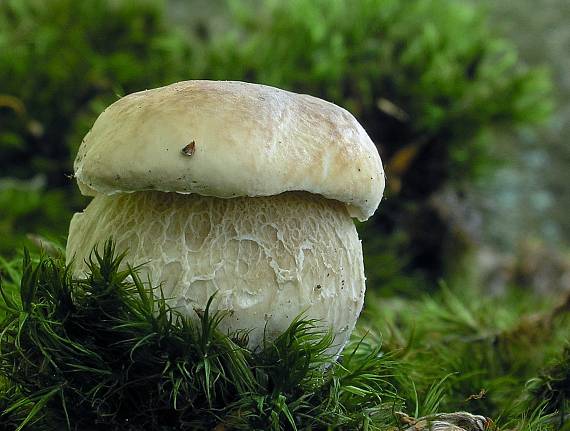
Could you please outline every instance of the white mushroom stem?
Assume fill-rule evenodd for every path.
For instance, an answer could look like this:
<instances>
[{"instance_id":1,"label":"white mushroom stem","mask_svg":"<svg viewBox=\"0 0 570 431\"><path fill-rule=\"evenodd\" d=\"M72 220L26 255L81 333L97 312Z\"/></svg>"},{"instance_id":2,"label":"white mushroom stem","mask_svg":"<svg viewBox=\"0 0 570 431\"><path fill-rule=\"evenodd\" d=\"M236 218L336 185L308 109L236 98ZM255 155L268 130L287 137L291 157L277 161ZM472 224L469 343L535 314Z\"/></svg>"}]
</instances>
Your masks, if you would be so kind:
<instances>
[{"instance_id":1,"label":"white mushroom stem","mask_svg":"<svg viewBox=\"0 0 570 431\"><path fill-rule=\"evenodd\" d=\"M331 327L335 335L335 353L346 343L362 308L365 285L361 247L356 230L344 204L304 192L292 192L266 197L224 199L195 195L146 191L112 196L97 195L83 213L76 214L71 223L67 249L68 260L74 259L74 272L79 274L86 270L85 260L94 246L112 237L120 250L128 250L127 260L132 264L148 263L144 268L155 283L161 282L166 296L190 316L195 315L193 309L203 309L209 297L216 292L215 308L230 311L222 326L223 330L250 330L250 347L262 345L264 333L270 339L285 330L294 317L304 312L307 317L321 320L324 327Z\"/></svg>"}]
</instances>

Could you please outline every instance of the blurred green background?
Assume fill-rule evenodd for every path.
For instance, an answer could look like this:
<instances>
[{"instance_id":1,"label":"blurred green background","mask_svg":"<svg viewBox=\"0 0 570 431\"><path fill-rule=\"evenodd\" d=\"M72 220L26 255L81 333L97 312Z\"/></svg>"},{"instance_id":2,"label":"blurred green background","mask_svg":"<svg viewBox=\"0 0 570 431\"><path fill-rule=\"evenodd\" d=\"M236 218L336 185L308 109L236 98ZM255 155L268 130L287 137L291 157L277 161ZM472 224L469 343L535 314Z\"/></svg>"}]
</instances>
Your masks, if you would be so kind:
<instances>
[{"instance_id":1,"label":"blurred green background","mask_svg":"<svg viewBox=\"0 0 570 431\"><path fill-rule=\"evenodd\" d=\"M37 242L38 235L64 244L71 214L87 205L71 177L73 158L82 138L103 108L125 94L186 79L235 79L267 84L320 97L347 108L358 118L377 145L387 172L387 192L376 217L359 227L363 239L369 288L381 295L408 295L437 289L442 278L499 294L513 284L543 293L570 289L570 265L568 250L570 235L568 170L570 153L564 137L570 135L570 65L566 50L570 41L570 6L565 0L516 1L394 0L266 0L250 1L4 0L0 2L0 256L13 256L23 244Z\"/></svg>"}]
</instances>

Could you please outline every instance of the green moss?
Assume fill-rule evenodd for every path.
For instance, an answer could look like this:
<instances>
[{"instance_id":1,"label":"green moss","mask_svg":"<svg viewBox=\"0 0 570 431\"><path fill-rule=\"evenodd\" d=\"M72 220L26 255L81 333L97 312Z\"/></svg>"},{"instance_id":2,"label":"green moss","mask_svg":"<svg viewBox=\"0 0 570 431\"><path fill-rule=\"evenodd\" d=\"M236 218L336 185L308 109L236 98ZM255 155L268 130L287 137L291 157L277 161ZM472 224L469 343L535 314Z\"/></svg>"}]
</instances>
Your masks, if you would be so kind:
<instances>
[{"instance_id":1,"label":"green moss","mask_svg":"<svg viewBox=\"0 0 570 431\"><path fill-rule=\"evenodd\" d=\"M533 124L546 117L551 108L551 87L547 71L522 65L510 43L494 36L483 12L467 3L450 0L360 0L226 1L213 8L226 18L192 19L186 34L167 20L165 1L93 0L6 0L0 4L0 123L1 174L27 180L42 174L49 196L53 188L64 189L59 224L45 220L31 207L25 223L0 226L0 233L9 240L0 246L0 253L14 252L13 244L22 242L23 232L49 232L62 236L71 211L84 207L69 176L76 148L98 114L121 95L185 79L242 79L308 93L333 101L354 113L380 149L388 174L387 198L378 217L367 232L376 239L366 245L372 284L387 285L387 291L407 291L419 279L431 286L445 271L445 259L455 243L449 224L430 206L430 199L449 184L458 187L493 171L497 163L493 154L495 130ZM386 271L386 261L398 261L400 268ZM9 206L3 208L5 218L15 218ZM195 2L184 3L191 16ZM41 206L48 207L51 197Z\"/></svg>"},{"instance_id":2,"label":"green moss","mask_svg":"<svg viewBox=\"0 0 570 431\"><path fill-rule=\"evenodd\" d=\"M89 274L83 279L71 279L69 268L56 258L34 257L25 251L21 268L7 262L2 262L3 277L0 326L1 426L10 431L25 423L24 429L110 429L181 430L185 429L286 430L370 429L396 430L400 410L415 418L455 411L466 411L493 418L500 429L556 430L567 422L566 412L570 406L566 387L568 379L567 347L570 323L565 311L552 312L552 304L521 293L505 298L478 298L446 289L436 296L405 300L368 298L367 311L351 341L337 360L325 354L333 337L315 321L297 318L280 337L253 351L246 347L247 333L223 334L216 328L225 315L206 309L190 320L169 307L157 288L139 279L136 268L121 269L123 256L117 256L109 241L102 255L92 254ZM531 320L528 310L540 312Z\"/></svg>"},{"instance_id":3,"label":"green moss","mask_svg":"<svg viewBox=\"0 0 570 431\"><path fill-rule=\"evenodd\" d=\"M254 352L246 348L247 333L222 334L217 328L224 314L210 312L209 306L193 321L170 308L158 290L140 280L135 269L119 270L123 257L114 255L113 245L108 242L102 255L92 254L89 272L85 279L73 280L67 267L57 260L41 258L35 263L25 251L21 273L11 275L12 282L2 289L4 317L0 325L0 374L5 382L1 400L6 409L0 418L10 430L27 423L26 429L126 429L141 430L210 429L222 425L228 429L359 429L366 425L372 430L394 421L390 410L401 403L395 393L394 374L398 369L388 355L381 354L380 349L364 340L352 342L339 362L325 353L334 338L315 321L296 318L286 332Z\"/></svg>"}]
</instances>

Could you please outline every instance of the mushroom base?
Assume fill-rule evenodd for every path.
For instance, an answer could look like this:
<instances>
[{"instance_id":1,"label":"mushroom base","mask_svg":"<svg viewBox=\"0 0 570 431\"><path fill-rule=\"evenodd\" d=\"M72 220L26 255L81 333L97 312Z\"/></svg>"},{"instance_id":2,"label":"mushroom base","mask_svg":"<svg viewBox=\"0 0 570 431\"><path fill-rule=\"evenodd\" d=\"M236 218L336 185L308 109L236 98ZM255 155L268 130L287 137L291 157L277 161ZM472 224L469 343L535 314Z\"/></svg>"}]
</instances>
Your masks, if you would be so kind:
<instances>
[{"instance_id":1,"label":"mushroom base","mask_svg":"<svg viewBox=\"0 0 570 431\"><path fill-rule=\"evenodd\" d=\"M365 284L361 246L354 224L343 204L303 192L291 192L269 197L242 197L230 199L149 191L109 196L97 195L83 212L75 214L71 222L67 248L67 259L74 262L74 275L82 275L87 269L85 260L96 245L100 246L109 238L113 238L119 250L128 250L127 261L134 265L147 263L142 269L144 278L148 274L155 283L161 282L164 293L172 304L191 316L196 316L194 310L203 309L211 295L217 292L213 306L229 313L220 326L222 330L248 330L250 347L262 346L264 337L271 339L284 331L295 317L301 313L310 318L319 319L324 327L331 327L335 336L334 354L342 349L353 329L363 304Z\"/></svg>"}]
</instances>

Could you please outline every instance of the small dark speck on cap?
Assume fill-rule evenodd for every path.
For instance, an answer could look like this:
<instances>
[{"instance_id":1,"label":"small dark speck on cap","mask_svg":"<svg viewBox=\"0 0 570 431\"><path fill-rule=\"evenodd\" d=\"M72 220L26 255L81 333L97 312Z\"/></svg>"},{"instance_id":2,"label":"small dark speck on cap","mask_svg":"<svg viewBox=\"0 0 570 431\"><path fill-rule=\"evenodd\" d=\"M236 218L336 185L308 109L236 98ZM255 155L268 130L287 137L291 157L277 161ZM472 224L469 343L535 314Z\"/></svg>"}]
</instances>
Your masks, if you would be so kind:
<instances>
[{"instance_id":1,"label":"small dark speck on cap","mask_svg":"<svg viewBox=\"0 0 570 431\"><path fill-rule=\"evenodd\" d=\"M184 147L183 147L181 151L184 155L188 156L192 156L194 154L196 145L194 140L191 141L191 142Z\"/></svg>"}]
</instances>

